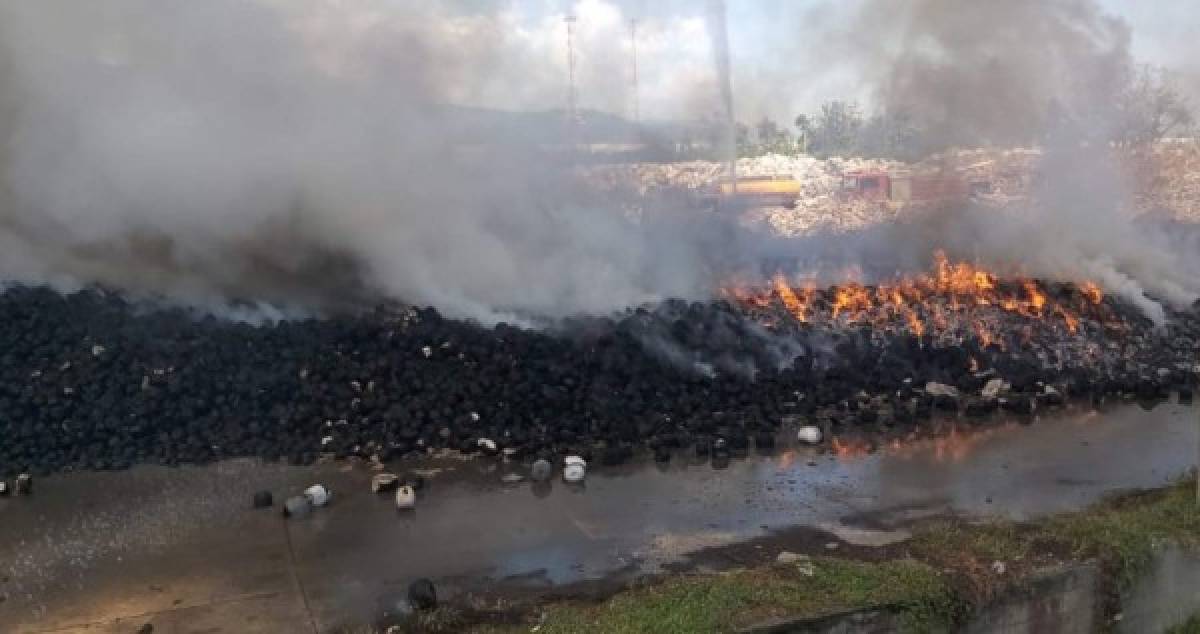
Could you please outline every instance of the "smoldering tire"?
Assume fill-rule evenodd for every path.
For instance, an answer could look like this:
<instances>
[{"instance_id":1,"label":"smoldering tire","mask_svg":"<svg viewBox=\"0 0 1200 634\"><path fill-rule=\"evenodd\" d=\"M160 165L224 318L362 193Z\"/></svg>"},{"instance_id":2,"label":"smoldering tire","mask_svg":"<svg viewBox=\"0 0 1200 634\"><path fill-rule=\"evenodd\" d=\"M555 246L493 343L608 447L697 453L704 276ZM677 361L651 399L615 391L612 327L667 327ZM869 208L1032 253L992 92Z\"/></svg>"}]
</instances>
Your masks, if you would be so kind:
<instances>
[{"instance_id":1,"label":"smoldering tire","mask_svg":"<svg viewBox=\"0 0 1200 634\"><path fill-rule=\"evenodd\" d=\"M1194 312L1176 313L1165 330L1131 319L1121 334L1094 328L1093 355L1054 357L1057 342L1050 334L1023 348L1004 351L967 339L952 347L908 334L854 326L815 327L800 323L772 331L729 302L667 303L609 319L575 320L542 332L448 320L431 310L380 311L349 317L254 326L173 310L132 306L119 295L92 290L65 295L43 288L13 287L0 296L0 470L9 477L25 470L43 473L67 469L122 469L138 463L202 463L228 457L255 456L306 465L322 454L376 456L387 461L441 447L476 454L489 438L505 456L529 461L579 455L591 465L616 465L648 446L663 459L678 449L705 455L720 448L771 447L770 437L781 425L849 427L920 426L937 408L964 409L979 417L999 409L1020 412L1057 404L1056 394L1095 398L1121 393L1156 399L1179 387L1190 395L1200 325ZM974 404L987 382L999 376L1012 386L1000 403ZM937 403L923 388L931 381L953 386L963 397Z\"/></svg>"}]
</instances>

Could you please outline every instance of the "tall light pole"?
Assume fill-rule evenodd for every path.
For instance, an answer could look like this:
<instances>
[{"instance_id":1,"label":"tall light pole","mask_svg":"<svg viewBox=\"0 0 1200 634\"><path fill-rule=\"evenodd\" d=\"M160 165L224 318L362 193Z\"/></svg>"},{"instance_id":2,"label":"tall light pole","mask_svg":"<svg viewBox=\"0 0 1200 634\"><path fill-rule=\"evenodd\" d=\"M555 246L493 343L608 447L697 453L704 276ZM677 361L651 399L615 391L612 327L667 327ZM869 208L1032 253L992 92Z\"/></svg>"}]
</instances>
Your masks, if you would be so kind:
<instances>
[{"instance_id":1,"label":"tall light pole","mask_svg":"<svg viewBox=\"0 0 1200 634\"><path fill-rule=\"evenodd\" d=\"M630 19L630 37L632 53L632 88L633 110L633 121L636 123L640 121L640 103L639 86L638 63L637 36L637 27L638 23L636 19Z\"/></svg>"},{"instance_id":2,"label":"tall light pole","mask_svg":"<svg viewBox=\"0 0 1200 634\"><path fill-rule=\"evenodd\" d=\"M568 82L567 107L570 126L574 126L577 118L577 94L575 74L574 37L574 28L577 18L572 14L568 14L563 18L566 26L567 46Z\"/></svg>"},{"instance_id":3,"label":"tall light pole","mask_svg":"<svg viewBox=\"0 0 1200 634\"><path fill-rule=\"evenodd\" d=\"M734 114L731 75L731 66L725 0L708 0L708 29L711 40L721 99L724 132L723 149L728 166L728 177L732 193L737 193L737 177L736 173L737 151L736 118Z\"/></svg>"}]
</instances>

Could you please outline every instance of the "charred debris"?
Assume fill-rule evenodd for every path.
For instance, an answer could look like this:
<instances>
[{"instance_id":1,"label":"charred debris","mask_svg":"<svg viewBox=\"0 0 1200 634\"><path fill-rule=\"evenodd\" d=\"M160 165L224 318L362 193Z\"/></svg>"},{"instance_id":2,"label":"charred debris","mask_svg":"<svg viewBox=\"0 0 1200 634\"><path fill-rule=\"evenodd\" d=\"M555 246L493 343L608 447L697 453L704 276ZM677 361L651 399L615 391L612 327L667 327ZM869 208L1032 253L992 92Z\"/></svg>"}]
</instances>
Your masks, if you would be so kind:
<instances>
[{"instance_id":1,"label":"charred debris","mask_svg":"<svg viewBox=\"0 0 1200 634\"><path fill-rule=\"evenodd\" d=\"M554 330L529 330L501 324L491 327L444 318L432 309L381 310L349 317L249 325L172 309L144 310L118 295L92 289L64 295L43 287L10 287L0 300L0 476L82 469L121 469L140 463L175 465L248 455L306 465L324 456L373 458L386 462L443 449L478 454L485 438L495 443L494 455L530 462L576 455L596 465L617 464L648 448L657 458L679 450L701 455L772 446L778 432L816 426L828 438L842 432L922 427L936 411L978 420L1002 409L1024 415L1074 399L1163 399L1175 390L1186 400L1197 380L1200 321L1198 309L1169 312L1167 324L1155 325L1118 297L1099 297L1083 286L1034 282L1039 300L967 302L952 290L938 290L904 311L882 300L879 288L852 286L788 293L777 287L707 303L671 301L611 318L570 320ZM845 303L872 294L881 301L852 305ZM1011 289L1015 299L1030 291L1028 284ZM797 313L798 294L807 304Z\"/></svg>"}]
</instances>

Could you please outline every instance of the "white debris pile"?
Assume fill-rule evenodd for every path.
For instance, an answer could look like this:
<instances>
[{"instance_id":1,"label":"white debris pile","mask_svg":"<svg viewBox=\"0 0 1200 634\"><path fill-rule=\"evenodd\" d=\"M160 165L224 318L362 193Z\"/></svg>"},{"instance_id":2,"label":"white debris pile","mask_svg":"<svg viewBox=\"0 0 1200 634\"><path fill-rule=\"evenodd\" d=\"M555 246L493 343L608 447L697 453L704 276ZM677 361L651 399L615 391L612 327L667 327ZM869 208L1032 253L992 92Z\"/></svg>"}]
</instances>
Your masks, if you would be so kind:
<instances>
[{"instance_id":1,"label":"white debris pile","mask_svg":"<svg viewBox=\"0 0 1200 634\"><path fill-rule=\"evenodd\" d=\"M879 159L837 158L822 160L806 155L797 156L770 154L764 156L738 159L737 165L738 177L790 175L800 183L801 192L794 209L776 208L750 209L742 216L742 222L752 226L762 226L780 235L801 235L819 232L843 232L894 219L896 210L877 203L839 200L837 195L845 171L882 171L904 168L904 163ZM678 163L645 163L596 166L582 169L583 179L594 187L605 191L630 193L645 196L667 191L699 192L726 177L727 169L723 163L704 161L691 161Z\"/></svg>"},{"instance_id":2,"label":"white debris pile","mask_svg":"<svg viewBox=\"0 0 1200 634\"><path fill-rule=\"evenodd\" d=\"M746 211L741 220L746 226L764 226L777 235L798 236L820 233L845 233L896 219L898 210L890 206L862 200L839 201L830 197L817 199L799 199L794 209L778 208L757 208Z\"/></svg>"},{"instance_id":3,"label":"white debris pile","mask_svg":"<svg viewBox=\"0 0 1200 634\"><path fill-rule=\"evenodd\" d=\"M749 176L779 174L791 174L801 185L801 194L793 208L760 208L748 210L742 217L742 223L752 226L764 226L774 233L787 236L806 235L816 233L842 233L893 220L896 216L896 209L888 205L862 200L839 200L838 194L845 172L889 171L903 168L905 164L881 159L833 158L821 161L808 156L794 157L768 155L739 162L739 174Z\"/></svg>"},{"instance_id":4,"label":"white debris pile","mask_svg":"<svg viewBox=\"0 0 1200 634\"><path fill-rule=\"evenodd\" d=\"M628 191L643 196L650 194L659 189L681 188L689 190L697 190L718 180L724 172L724 166L718 163L703 161L690 161L677 163L634 163L593 166L581 169L581 177L590 185L604 191Z\"/></svg>"},{"instance_id":5,"label":"white debris pile","mask_svg":"<svg viewBox=\"0 0 1200 634\"><path fill-rule=\"evenodd\" d=\"M604 189L630 188L640 194L647 194L658 188L700 189L718 182L728 174L725 163L706 161L689 161L674 163L636 163L603 165L583 168L581 173L589 183ZM804 155L789 155L770 154L762 156L738 159L737 170L739 177L791 175L801 182L808 196L818 196L833 192L839 184L843 171L862 169L885 169L902 165L891 161L868 159L849 159L835 158L823 160Z\"/></svg>"},{"instance_id":6,"label":"white debris pile","mask_svg":"<svg viewBox=\"0 0 1200 634\"><path fill-rule=\"evenodd\" d=\"M967 183L987 183L987 190L974 192L977 198L999 206L1028 197L1037 165L1043 156L1040 149L1018 148L1005 149L995 148L977 148L973 149L956 149L933 155L913 166L913 171L944 172L954 172Z\"/></svg>"},{"instance_id":7,"label":"white debris pile","mask_svg":"<svg viewBox=\"0 0 1200 634\"><path fill-rule=\"evenodd\" d=\"M898 205L837 196L845 173L857 171L881 171L953 175L969 185L972 199L998 211L1011 212L1024 206L1019 203L1029 198L1044 153L1036 148L979 148L948 150L912 164L882 159L844 158L817 159L810 156L768 155L737 160L738 177L792 175L800 184L800 193L794 208L755 208L745 211L740 219L747 226L763 227L777 234L789 236L848 232L922 213L921 205ZM1118 161L1123 164L1135 183L1135 205L1137 213L1152 213L1183 221L1200 222L1200 141L1193 139L1164 141L1134 148L1114 148ZM585 183L599 191L623 195L631 198L682 195L672 201L697 203L706 189L727 176L727 165L709 160L674 163L637 163L582 167L579 173ZM630 202L633 208L641 209L640 203Z\"/></svg>"},{"instance_id":8,"label":"white debris pile","mask_svg":"<svg viewBox=\"0 0 1200 634\"><path fill-rule=\"evenodd\" d=\"M1139 212L1166 216L1180 221L1200 222L1200 140L1185 139L1163 141L1152 145L1128 150L1125 159L1134 175L1136 184L1135 203Z\"/></svg>"}]
</instances>

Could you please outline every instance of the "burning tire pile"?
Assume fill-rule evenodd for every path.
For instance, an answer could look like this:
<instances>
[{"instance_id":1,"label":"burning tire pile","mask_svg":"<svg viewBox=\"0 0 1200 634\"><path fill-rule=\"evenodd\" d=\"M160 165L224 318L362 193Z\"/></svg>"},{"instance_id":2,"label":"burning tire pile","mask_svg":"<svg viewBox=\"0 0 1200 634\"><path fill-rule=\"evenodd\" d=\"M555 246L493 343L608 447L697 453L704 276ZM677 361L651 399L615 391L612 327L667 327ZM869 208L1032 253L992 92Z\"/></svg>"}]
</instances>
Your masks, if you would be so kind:
<instances>
[{"instance_id":1,"label":"burning tire pile","mask_svg":"<svg viewBox=\"0 0 1200 634\"><path fill-rule=\"evenodd\" d=\"M1172 312L1166 326L1156 327L1123 302L1084 285L1000 281L954 267L922 282L889 287L849 285L819 290L795 288L778 278L770 288L730 291L731 299L700 303L672 301L617 317L569 320L550 332L446 320L432 310L381 311L352 317L251 326L167 309L143 310L116 295L90 290L64 296L46 288L12 287L0 296L0 472L118 469L141 463L200 463L233 456L257 456L303 464L327 454L392 460L441 448L492 453L529 461L575 454L600 464L618 464L646 447L665 460L675 451L708 452L773 446L778 431L791 425L818 425L830 432L920 427L936 409L983 417L1001 407L1026 414L1069 398L1164 397L1173 389L1187 396L1196 380L1200 325L1196 311Z\"/></svg>"}]
</instances>

